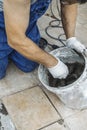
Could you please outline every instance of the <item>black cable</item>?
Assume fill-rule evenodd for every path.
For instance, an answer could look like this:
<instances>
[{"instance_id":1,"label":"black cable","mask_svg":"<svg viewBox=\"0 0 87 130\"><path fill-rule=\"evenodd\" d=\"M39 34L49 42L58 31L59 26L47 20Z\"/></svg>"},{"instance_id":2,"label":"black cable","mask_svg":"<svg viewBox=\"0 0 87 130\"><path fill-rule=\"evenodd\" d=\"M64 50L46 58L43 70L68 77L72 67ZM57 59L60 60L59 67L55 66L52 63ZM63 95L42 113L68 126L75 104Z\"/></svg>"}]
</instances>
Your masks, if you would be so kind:
<instances>
[{"instance_id":1,"label":"black cable","mask_svg":"<svg viewBox=\"0 0 87 130\"><path fill-rule=\"evenodd\" d=\"M48 36L53 39L59 42L64 46L67 46L65 45L66 37L65 39L61 38L66 34L61 34L57 37L53 37L49 32L49 29L52 28L63 28L62 24L61 26L62 21L61 20L61 16L60 12L61 12L59 7L60 5L59 6L60 2L59 0L56 0L56 5L59 16L59 18L55 16L54 11L53 13L52 3L51 1L50 8L51 14L52 16L51 17L55 19L53 20L50 22L49 21L49 25L50 26L46 27L45 31ZM58 48L59 46L47 43L49 44L47 45L50 45L54 50L54 48ZM87 0L78 0L79 3L82 4L87 2ZM57 22L57 25L54 25L55 22ZM58 3L59 3L59 4L58 5Z\"/></svg>"},{"instance_id":2,"label":"black cable","mask_svg":"<svg viewBox=\"0 0 87 130\"><path fill-rule=\"evenodd\" d=\"M55 16L55 15L52 8L52 1L50 5L51 14L54 19L55 20L53 20L50 22L48 27L46 27L45 31L48 36L53 39L58 41L59 42L64 46L65 46L65 43L63 43L67 40L65 39L64 39L61 37L65 35L66 34L61 34L57 37L54 37L48 32L50 28L63 28L61 24L61 19L60 14L59 3L58 5L59 0L56 0L57 9L59 16L59 18ZM51 46L52 46L53 49L56 48L60 47L59 46L47 43ZM54 23L56 23L57 21L57 25L54 25Z\"/></svg>"}]
</instances>

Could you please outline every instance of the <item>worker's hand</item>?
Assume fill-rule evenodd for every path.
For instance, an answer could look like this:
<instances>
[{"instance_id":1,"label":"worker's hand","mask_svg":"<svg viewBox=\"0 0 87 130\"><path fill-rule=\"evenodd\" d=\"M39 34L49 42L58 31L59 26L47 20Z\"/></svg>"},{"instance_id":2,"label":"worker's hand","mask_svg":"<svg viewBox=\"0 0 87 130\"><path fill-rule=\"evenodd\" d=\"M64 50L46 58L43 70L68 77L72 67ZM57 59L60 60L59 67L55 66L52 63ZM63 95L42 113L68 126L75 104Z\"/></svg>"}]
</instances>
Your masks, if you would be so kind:
<instances>
[{"instance_id":1,"label":"worker's hand","mask_svg":"<svg viewBox=\"0 0 87 130\"><path fill-rule=\"evenodd\" d=\"M65 79L69 73L68 68L62 61L61 62L59 58L57 58L58 62L56 66L49 68L48 69L51 74L54 78Z\"/></svg>"},{"instance_id":2,"label":"worker's hand","mask_svg":"<svg viewBox=\"0 0 87 130\"><path fill-rule=\"evenodd\" d=\"M76 38L77 37L72 37L68 39L67 38L66 45L66 46L76 50L76 51L80 53L84 52L85 48L86 49L84 45L79 42Z\"/></svg>"}]
</instances>

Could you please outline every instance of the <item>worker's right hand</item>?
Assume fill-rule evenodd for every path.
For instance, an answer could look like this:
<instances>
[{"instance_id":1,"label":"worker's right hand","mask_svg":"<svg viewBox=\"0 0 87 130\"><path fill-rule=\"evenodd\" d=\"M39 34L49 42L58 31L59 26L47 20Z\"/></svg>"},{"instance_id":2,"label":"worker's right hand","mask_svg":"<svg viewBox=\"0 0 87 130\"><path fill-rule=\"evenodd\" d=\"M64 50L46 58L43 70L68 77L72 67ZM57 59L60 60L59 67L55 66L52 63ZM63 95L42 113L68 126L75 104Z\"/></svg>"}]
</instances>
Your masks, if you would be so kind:
<instances>
[{"instance_id":1,"label":"worker's right hand","mask_svg":"<svg viewBox=\"0 0 87 130\"><path fill-rule=\"evenodd\" d=\"M61 61L59 60L61 59L57 58L58 62L57 65L54 66L50 68L48 68L49 71L54 78L65 79L69 73L68 67Z\"/></svg>"}]
</instances>

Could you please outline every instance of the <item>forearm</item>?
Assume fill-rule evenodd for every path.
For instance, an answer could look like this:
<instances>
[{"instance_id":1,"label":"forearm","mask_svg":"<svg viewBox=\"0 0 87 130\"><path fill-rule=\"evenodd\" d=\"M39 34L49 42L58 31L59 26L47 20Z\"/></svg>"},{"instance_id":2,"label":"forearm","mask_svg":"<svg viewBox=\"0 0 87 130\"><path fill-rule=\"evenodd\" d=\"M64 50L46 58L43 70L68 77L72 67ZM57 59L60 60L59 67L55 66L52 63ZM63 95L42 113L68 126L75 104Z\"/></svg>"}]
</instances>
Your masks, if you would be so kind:
<instances>
[{"instance_id":1,"label":"forearm","mask_svg":"<svg viewBox=\"0 0 87 130\"><path fill-rule=\"evenodd\" d=\"M29 59L36 62L40 63L47 67L51 67L56 65L58 61L51 55L39 48L33 41L26 37L24 38L20 38L19 40L16 38L11 38L11 40L9 40L9 45L18 52L28 59ZM14 39L16 40L13 40Z\"/></svg>"},{"instance_id":2,"label":"forearm","mask_svg":"<svg viewBox=\"0 0 87 130\"><path fill-rule=\"evenodd\" d=\"M61 14L62 22L64 30L66 37L67 38L73 37L75 34L76 21L77 15L77 8L78 4L76 3L72 4L68 5L70 4L61 4Z\"/></svg>"}]
</instances>

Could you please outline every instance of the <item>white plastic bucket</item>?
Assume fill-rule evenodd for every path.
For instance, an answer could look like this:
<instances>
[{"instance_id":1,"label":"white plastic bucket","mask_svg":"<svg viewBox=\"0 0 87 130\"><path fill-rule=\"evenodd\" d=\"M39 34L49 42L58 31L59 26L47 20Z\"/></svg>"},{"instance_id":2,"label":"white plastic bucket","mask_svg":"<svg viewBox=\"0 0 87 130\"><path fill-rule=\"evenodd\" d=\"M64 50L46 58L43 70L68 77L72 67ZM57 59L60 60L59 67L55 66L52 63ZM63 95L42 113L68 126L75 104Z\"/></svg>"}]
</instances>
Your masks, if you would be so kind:
<instances>
[{"instance_id":1,"label":"white plastic bucket","mask_svg":"<svg viewBox=\"0 0 87 130\"><path fill-rule=\"evenodd\" d=\"M56 94L65 105L71 108L76 109L83 109L87 108L87 59L84 54L83 57L85 61L85 66L81 76L74 82L73 83L63 87L54 88L56 87L49 86L48 76L47 73L47 69L42 65L39 66L38 71L38 75L39 79L43 85L45 87L50 91ZM68 53L68 52L72 51L68 48L64 47L51 51L53 52L50 53L58 57L62 56L66 56ZM70 53L69 54L70 56Z\"/></svg>"}]
</instances>

